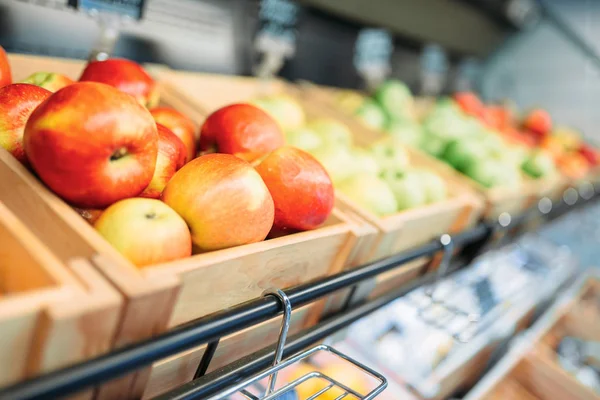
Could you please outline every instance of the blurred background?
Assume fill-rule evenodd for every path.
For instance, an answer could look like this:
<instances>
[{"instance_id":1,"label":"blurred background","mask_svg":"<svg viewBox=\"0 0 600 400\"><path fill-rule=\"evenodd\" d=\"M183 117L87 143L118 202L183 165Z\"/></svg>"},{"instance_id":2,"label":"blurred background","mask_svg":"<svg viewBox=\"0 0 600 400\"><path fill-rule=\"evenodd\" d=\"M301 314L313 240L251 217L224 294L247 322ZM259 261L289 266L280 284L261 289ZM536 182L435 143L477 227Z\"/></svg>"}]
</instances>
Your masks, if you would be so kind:
<instances>
[{"instance_id":1,"label":"blurred background","mask_svg":"<svg viewBox=\"0 0 600 400\"><path fill-rule=\"evenodd\" d=\"M600 115L591 111L600 99L600 42L593 40L600 35L598 20L600 2L593 0L395 0L304 0L297 3L300 7L294 25L295 55L285 62L279 74L291 80L309 80L319 84L352 88L361 87L363 81L352 64L359 34L363 28L382 28L391 35L393 45L390 76L403 79L415 93L429 91L443 93L461 89L476 89L487 101L511 99L521 108L545 107L557 122L580 129L589 138L596 138ZM261 26L260 18L261 2L254 0L145 0L141 21L122 23L113 54L142 62L165 64L175 69L250 75L257 60L254 40ZM0 5L0 44L10 52L41 54L62 57L86 59L98 38L99 26L95 19L69 6L68 0L1 0ZM422 81L432 74L441 76L441 84L434 84L433 90Z\"/></svg>"}]
</instances>

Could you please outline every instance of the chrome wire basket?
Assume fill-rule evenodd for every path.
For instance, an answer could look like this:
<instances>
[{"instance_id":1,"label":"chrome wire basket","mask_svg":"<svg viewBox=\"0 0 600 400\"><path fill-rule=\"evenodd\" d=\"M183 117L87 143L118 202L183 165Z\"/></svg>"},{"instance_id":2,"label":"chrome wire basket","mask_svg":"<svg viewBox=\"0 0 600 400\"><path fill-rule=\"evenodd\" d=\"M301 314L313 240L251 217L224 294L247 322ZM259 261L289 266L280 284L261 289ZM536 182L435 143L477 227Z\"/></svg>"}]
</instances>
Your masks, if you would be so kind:
<instances>
[{"instance_id":1,"label":"chrome wire basket","mask_svg":"<svg viewBox=\"0 0 600 400\"><path fill-rule=\"evenodd\" d=\"M342 399L351 400L359 399L368 400L376 398L387 386L387 381L385 377L372 369L325 344L321 344L282 360L282 356L289 327L292 309L289 300L283 291L276 289L269 289L262 295L275 297L282 303L284 310L283 321L278 341L273 365L269 368L260 372L207 399L210 400L240 399L261 400L282 400L286 399L309 400L319 399L322 395L332 399L331 394L336 395L335 400ZM376 386L368 393L362 393L329 376L315 369L292 381L276 389L278 373L286 368L310 359L319 353L328 353L340 361L351 365L367 377L374 381ZM308 397L300 399L292 395L297 387L313 380L318 380L317 391ZM261 383L267 379L266 389L261 390Z\"/></svg>"}]
</instances>

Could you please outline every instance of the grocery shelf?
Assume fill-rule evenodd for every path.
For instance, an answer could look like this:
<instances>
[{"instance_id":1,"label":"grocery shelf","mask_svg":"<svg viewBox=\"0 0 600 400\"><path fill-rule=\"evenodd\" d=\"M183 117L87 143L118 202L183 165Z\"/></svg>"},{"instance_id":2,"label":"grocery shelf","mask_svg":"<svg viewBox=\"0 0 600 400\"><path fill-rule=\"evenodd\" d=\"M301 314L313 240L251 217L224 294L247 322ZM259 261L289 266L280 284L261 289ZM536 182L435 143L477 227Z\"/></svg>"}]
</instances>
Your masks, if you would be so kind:
<instances>
[{"instance_id":1,"label":"grocery shelf","mask_svg":"<svg viewBox=\"0 0 600 400\"><path fill-rule=\"evenodd\" d=\"M157 398L163 399L201 398L216 393L242 378L246 377L269 365L273 358L274 346L269 347L235 362L217 371L204 375L221 337L227 336L282 314L282 306L274 297L266 296L179 326L155 337L73 366L22 382L0 390L0 399L27 399L54 398L78 391L126 374L161 359L200 345L210 344L199 366L195 380ZM532 219L552 220L595 201L600 195L586 192L580 195L573 189L568 189L564 200L548 208L548 199L544 199L545 207L537 204L527 212L511 220L509 215L501 215L498 222L483 222L472 229L452 236L455 248L465 248L461 259L457 258L449 269L454 270L461 268L477 255L526 229ZM353 287L361 282L393 269L400 268L407 263L420 257L431 256L446 248L441 240L434 240L424 245L366 265L289 289L284 291L294 309L315 301L338 290ZM421 285L434 281L439 274L431 272L394 291L371 300L350 306L351 295L341 312L290 338L285 348L284 356L290 355L330 335Z\"/></svg>"}]
</instances>

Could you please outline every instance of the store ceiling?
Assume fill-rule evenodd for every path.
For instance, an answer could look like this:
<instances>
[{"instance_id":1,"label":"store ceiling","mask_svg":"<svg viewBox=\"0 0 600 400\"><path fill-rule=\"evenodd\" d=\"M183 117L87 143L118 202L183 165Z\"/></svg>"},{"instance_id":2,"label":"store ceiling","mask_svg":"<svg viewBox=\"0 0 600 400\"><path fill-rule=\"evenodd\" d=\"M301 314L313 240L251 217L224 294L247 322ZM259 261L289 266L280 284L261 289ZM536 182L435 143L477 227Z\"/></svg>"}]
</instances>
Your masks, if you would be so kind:
<instances>
[{"instance_id":1,"label":"store ceiling","mask_svg":"<svg viewBox=\"0 0 600 400\"><path fill-rule=\"evenodd\" d=\"M473 6L457 0L305 0L298 0L302 3L362 24L383 27L398 35L424 43L433 42L438 44L455 53L473 55L483 57L487 55L503 42L509 31L508 27L499 23L490 16Z\"/></svg>"}]
</instances>

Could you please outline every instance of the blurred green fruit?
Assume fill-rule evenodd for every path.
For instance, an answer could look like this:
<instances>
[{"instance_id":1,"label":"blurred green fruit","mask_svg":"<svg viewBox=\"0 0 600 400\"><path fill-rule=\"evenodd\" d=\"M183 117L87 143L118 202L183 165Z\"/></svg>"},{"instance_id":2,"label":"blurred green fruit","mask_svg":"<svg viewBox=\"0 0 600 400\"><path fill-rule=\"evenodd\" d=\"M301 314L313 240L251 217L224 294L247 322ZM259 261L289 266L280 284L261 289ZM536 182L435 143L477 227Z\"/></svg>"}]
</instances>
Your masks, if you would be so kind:
<instances>
[{"instance_id":1,"label":"blurred green fruit","mask_svg":"<svg viewBox=\"0 0 600 400\"><path fill-rule=\"evenodd\" d=\"M389 185L393 193L397 203L398 210L403 210L417 207L426 204L427 200L426 188L420 178L420 174L414 171L385 170L381 175L382 179Z\"/></svg>"},{"instance_id":2,"label":"blurred green fruit","mask_svg":"<svg viewBox=\"0 0 600 400\"><path fill-rule=\"evenodd\" d=\"M395 197L389 186L382 180L375 176L368 174L358 174L336 186L336 188L359 205L369 210L379 216L383 216L395 213L398 209Z\"/></svg>"},{"instance_id":3,"label":"blurred green fruit","mask_svg":"<svg viewBox=\"0 0 600 400\"><path fill-rule=\"evenodd\" d=\"M395 138L390 136L379 140L370 146L370 153L373 155L381 170L391 169L396 170L403 170L409 165L409 156L402 142Z\"/></svg>"},{"instance_id":4,"label":"blurred green fruit","mask_svg":"<svg viewBox=\"0 0 600 400\"><path fill-rule=\"evenodd\" d=\"M273 117L279 124L284 131L297 129L305 124L305 116L304 111L298 102L293 98L287 95L275 95L273 96L263 97L255 99L250 103L262 109Z\"/></svg>"},{"instance_id":5,"label":"blurred green fruit","mask_svg":"<svg viewBox=\"0 0 600 400\"><path fill-rule=\"evenodd\" d=\"M327 148L320 148L310 152L325 168L329 174L334 184L338 184L349 178L353 175L358 172L357 162L351 154L349 149L341 147L339 148L329 147Z\"/></svg>"},{"instance_id":6,"label":"blurred green fruit","mask_svg":"<svg viewBox=\"0 0 600 400\"><path fill-rule=\"evenodd\" d=\"M323 145L323 139L317 133L310 129L306 127L303 127L286 132L286 142L288 145L296 147L309 152L313 151L319 148Z\"/></svg>"},{"instance_id":7,"label":"blurred green fruit","mask_svg":"<svg viewBox=\"0 0 600 400\"><path fill-rule=\"evenodd\" d=\"M395 121L391 121L386 128L386 132L399 140L403 143L407 145L415 148L419 148L423 139L423 131L419 125L410 121L402 120Z\"/></svg>"},{"instance_id":8,"label":"blurred green fruit","mask_svg":"<svg viewBox=\"0 0 600 400\"><path fill-rule=\"evenodd\" d=\"M537 178L552 175L556 170L555 164L551 156L547 152L542 150L539 150L532 153L528 159L523 163L522 168L525 173L532 177Z\"/></svg>"},{"instance_id":9,"label":"blurred green fruit","mask_svg":"<svg viewBox=\"0 0 600 400\"><path fill-rule=\"evenodd\" d=\"M379 86L376 90L373 97L390 116L397 118L406 118L412 116L413 98L409 88L402 82L398 80L388 80Z\"/></svg>"},{"instance_id":10,"label":"blurred green fruit","mask_svg":"<svg viewBox=\"0 0 600 400\"><path fill-rule=\"evenodd\" d=\"M448 140L436 136L431 134L426 134L422 139L420 143L420 149L434 157L438 158L442 157L448 144Z\"/></svg>"},{"instance_id":11,"label":"blurred green fruit","mask_svg":"<svg viewBox=\"0 0 600 400\"><path fill-rule=\"evenodd\" d=\"M317 134L322 138L323 146L326 147L345 148L347 149L351 147L352 143L352 134L348 127L342 123L330 118L321 118L310 121L306 126L306 128L311 130Z\"/></svg>"},{"instance_id":12,"label":"blurred green fruit","mask_svg":"<svg viewBox=\"0 0 600 400\"><path fill-rule=\"evenodd\" d=\"M351 150L351 153L354 158L356 162L356 167L358 171L375 175L379 174L380 167L374 156L370 152L366 150L361 148L356 147Z\"/></svg>"},{"instance_id":13,"label":"blurred green fruit","mask_svg":"<svg viewBox=\"0 0 600 400\"><path fill-rule=\"evenodd\" d=\"M474 163L486 157L486 153L484 145L480 141L467 139L465 140L457 140L449 143L444 152L443 157L446 161L456 169L463 172Z\"/></svg>"},{"instance_id":14,"label":"blurred green fruit","mask_svg":"<svg viewBox=\"0 0 600 400\"><path fill-rule=\"evenodd\" d=\"M435 203L447 198L447 187L446 183L443 178L436 174L430 171L426 170L415 170L414 172L418 174L422 182L425 189L426 201L428 203Z\"/></svg>"},{"instance_id":15,"label":"blurred green fruit","mask_svg":"<svg viewBox=\"0 0 600 400\"><path fill-rule=\"evenodd\" d=\"M471 178L487 188L491 188L498 185L501 179L503 164L493 159L483 159L471 163L465 168L464 173Z\"/></svg>"},{"instance_id":16,"label":"blurred green fruit","mask_svg":"<svg viewBox=\"0 0 600 400\"><path fill-rule=\"evenodd\" d=\"M362 105L356 110L355 115L362 123L371 128L379 130L384 128L387 121L387 118L384 111L377 103L370 99L365 99Z\"/></svg>"}]
</instances>

